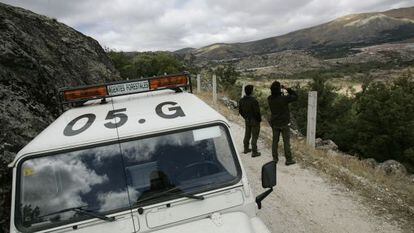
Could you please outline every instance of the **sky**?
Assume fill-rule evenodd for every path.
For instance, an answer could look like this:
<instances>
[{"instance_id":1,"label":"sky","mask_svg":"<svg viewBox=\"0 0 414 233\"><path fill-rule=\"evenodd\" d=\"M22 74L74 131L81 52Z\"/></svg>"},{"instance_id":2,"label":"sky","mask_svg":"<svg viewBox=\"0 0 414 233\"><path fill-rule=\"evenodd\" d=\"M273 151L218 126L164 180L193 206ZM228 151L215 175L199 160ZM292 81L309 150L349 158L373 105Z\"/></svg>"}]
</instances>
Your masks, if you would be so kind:
<instances>
[{"instance_id":1,"label":"sky","mask_svg":"<svg viewBox=\"0 0 414 233\"><path fill-rule=\"evenodd\" d=\"M341 16L354 13L382 11L395 8L414 6L414 0L0 0L1 2L20 7L54 18L97 40L104 47L120 51L144 51L167 50L171 51L188 47L198 48L215 43L230 43L251 41L284 34L293 31L327 22Z\"/></svg>"}]
</instances>

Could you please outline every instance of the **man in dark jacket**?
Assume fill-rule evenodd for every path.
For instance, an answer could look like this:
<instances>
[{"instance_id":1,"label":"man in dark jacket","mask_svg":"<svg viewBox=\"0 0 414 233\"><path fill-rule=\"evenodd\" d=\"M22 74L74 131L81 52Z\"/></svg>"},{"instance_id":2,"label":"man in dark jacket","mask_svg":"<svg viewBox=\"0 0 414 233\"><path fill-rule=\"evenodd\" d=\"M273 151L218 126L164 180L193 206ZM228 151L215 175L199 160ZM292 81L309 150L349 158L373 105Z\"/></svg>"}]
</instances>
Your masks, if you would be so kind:
<instances>
[{"instance_id":1,"label":"man in dark jacket","mask_svg":"<svg viewBox=\"0 0 414 233\"><path fill-rule=\"evenodd\" d=\"M241 116L245 119L245 134L243 142L244 144L244 153L248 153L252 150L252 157L260 156L260 152L258 152L257 147L257 142L259 135L260 129L261 115L259 105L257 100L252 96L253 90L253 85L246 85L244 91L245 89L245 96L239 100L239 112ZM249 149L249 143L251 137L251 149Z\"/></svg>"},{"instance_id":2,"label":"man in dark jacket","mask_svg":"<svg viewBox=\"0 0 414 233\"><path fill-rule=\"evenodd\" d=\"M292 89L281 86L280 82L274 81L271 86L271 94L268 98L268 102L270 109L271 113L270 124L272 128L273 135L272 150L272 155L275 162L278 162L278 145L280 134L281 132L283 140L285 156L286 160L286 165L291 165L296 163L293 159L291 152L290 145L290 132L289 125L290 121L289 104L290 103L297 100L297 95ZM286 89L288 94L283 96L281 88Z\"/></svg>"}]
</instances>

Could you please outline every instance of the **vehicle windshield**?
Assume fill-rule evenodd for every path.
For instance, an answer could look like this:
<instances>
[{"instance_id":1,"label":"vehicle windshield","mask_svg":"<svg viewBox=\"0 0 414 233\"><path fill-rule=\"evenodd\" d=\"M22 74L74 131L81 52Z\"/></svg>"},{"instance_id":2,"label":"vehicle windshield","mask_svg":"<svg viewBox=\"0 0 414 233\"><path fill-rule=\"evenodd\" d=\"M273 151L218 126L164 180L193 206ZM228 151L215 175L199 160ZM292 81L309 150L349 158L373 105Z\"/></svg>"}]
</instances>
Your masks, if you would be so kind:
<instances>
[{"instance_id":1,"label":"vehicle windshield","mask_svg":"<svg viewBox=\"0 0 414 233\"><path fill-rule=\"evenodd\" d=\"M91 217L73 209L78 207L91 212L102 214L112 213L130 208L181 197L178 193L185 194L194 194L232 184L240 179L240 169L226 128L220 125L181 131L112 144L57 154L51 154L24 160L18 167L19 180L15 220L18 226L26 230L43 229L89 218ZM167 192L173 188L174 192Z\"/></svg>"}]
</instances>

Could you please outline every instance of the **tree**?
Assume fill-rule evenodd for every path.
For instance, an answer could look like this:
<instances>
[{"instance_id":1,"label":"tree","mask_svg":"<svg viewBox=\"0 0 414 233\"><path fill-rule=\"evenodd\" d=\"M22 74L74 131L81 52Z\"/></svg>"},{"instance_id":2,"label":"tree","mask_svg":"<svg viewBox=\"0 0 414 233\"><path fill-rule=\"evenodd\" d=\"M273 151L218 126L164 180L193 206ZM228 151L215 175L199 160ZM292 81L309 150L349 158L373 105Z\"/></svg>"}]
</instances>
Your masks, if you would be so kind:
<instances>
[{"instance_id":1,"label":"tree","mask_svg":"<svg viewBox=\"0 0 414 233\"><path fill-rule=\"evenodd\" d=\"M316 137L326 138L331 135L337 121L347 114L351 106L351 101L345 97L340 97L337 93L337 88L327 83L327 78L320 76L315 76L312 81L302 88L298 85L294 88L298 94L298 101L292 103L291 111L294 125L297 126L301 133L306 134L307 117L307 113L308 91L317 91L318 95L317 104L317 122Z\"/></svg>"},{"instance_id":2,"label":"tree","mask_svg":"<svg viewBox=\"0 0 414 233\"><path fill-rule=\"evenodd\" d=\"M390 84L381 82L373 82L361 93L357 96L356 107L357 112L355 129L357 132L357 139L355 149L364 157L373 157L380 161L390 159L394 159L406 163L414 168L414 81L408 76L404 76Z\"/></svg>"},{"instance_id":3,"label":"tree","mask_svg":"<svg viewBox=\"0 0 414 233\"><path fill-rule=\"evenodd\" d=\"M165 73L169 74L178 73L184 71L184 67L180 61L176 58L173 55L161 52L156 53L147 53L138 55L134 57L133 62L136 72L136 76L139 77L143 76L144 77L148 76L161 75Z\"/></svg>"},{"instance_id":4,"label":"tree","mask_svg":"<svg viewBox=\"0 0 414 233\"><path fill-rule=\"evenodd\" d=\"M183 72L185 68L181 61L177 59L174 55L167 52L145 52L141 53L129 54L122 52L116 52L112 51L107 54L112 60L116 69L120 72L122 78L135 79L142 77L147 77L161 75L165 73L170 74Z\"/></svg>"},{"instance_id":5,"label":"tree","mask_svg":"<svg viewBox=\"0 0 414 233\"><path fill-rule=\"evenodd\" d=\"M231 88L236 82L240 74L235 68L234 66L230 64L228 64L221 66L217 67L215 71L213 72L217 75L220 85L225 89Z\"/></svg>"},{"instance_id":6,"label":"tree","mask_svg":"<svg viewBox=\"0 0 414 233\"><path fill-rule=\"evenodd\" d=\"M109 57L112 61L115 67L120 73L121 77L127 78L131 78L133 76L134 72L134 70L132 64L132 58L128 56L123 52L109 51L108 54Z\"/></svg>"}]
</instances>

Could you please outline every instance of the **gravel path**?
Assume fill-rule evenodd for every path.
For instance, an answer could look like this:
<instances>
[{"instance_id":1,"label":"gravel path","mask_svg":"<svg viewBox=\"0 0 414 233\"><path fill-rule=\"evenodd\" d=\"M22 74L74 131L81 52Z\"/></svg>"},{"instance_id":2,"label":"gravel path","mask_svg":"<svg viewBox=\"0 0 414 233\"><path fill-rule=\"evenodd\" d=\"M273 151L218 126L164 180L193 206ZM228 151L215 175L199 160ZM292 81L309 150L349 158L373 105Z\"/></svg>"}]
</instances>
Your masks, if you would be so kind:
<instances>
[{"instance_id":1,"label":"gravel path","mask_svg":"<svg viewBox=\"0 0 414 233\"><path fill-rule=\"evenodd\" d=\"M284 158L282 156L277 167L277 184L275 191L262 202L263 207L259 212L260 217L270 229L272 233L287 232L324 232L328 233L357 232L365 233L394 232L402 232L397 226L390 223L385 219L376 216L371 212L369 208L361 204L361 198L356 194L351 192L341 185L330 182L324 177L312 170L302 168L298 165L293 165L288 167L284 165ZM261 166L265 163L271 160L271 150L264 144L263 140L259 140L258 147L262 154L262 156L251 159L250 154L242 154L242 141L244 133L244 128L237 124L231 123L232 134L235 138L236 146L239 151L251 185L255 191L256 195L263 191L260 180Z\"/></svg>"}]
</instances>

